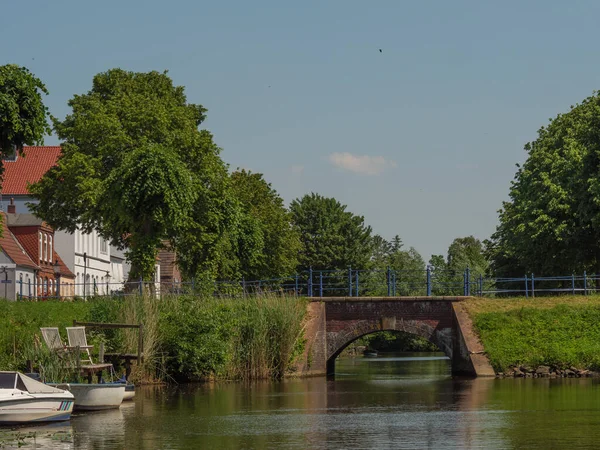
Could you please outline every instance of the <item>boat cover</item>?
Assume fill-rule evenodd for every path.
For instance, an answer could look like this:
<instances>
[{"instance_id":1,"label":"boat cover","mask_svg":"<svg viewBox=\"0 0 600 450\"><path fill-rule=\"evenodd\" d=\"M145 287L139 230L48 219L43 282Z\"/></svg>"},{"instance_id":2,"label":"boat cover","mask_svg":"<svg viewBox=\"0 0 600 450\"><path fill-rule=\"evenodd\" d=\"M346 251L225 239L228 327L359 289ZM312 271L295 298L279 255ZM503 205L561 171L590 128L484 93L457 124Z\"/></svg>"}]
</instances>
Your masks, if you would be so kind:
<instances>
[{"instance_id":1,"label":"boat cover","mask_svg":"<svg viewBox=\"0 0 600 450\"><path fill-rule=\"evenodd\" d=\"M14 388L34 394L37 393L63 393L64 391L37 381L19 372L0 372L0 389L12 389Z\"/></svg>"}]
</instances>

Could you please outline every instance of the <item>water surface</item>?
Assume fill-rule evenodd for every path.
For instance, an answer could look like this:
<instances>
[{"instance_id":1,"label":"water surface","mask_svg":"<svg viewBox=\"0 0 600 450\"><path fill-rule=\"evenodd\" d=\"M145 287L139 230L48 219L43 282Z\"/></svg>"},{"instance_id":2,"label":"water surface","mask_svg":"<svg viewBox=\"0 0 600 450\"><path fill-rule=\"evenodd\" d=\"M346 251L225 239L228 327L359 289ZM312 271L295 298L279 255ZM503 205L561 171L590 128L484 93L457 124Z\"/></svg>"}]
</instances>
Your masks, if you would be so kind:
<instances>
[{"instance_id":1,"label":"water surface","mask_svg":"<svg viewBox=\"0 0 600 450\"><path fill-rule=\"evenodd\" d=\"M289 380L281 382L229 383L193 385L174 387L145 387L137 391L135 402L123 405L119 410L74 415L70 423L56 427L38 427L36 442L41 448L148 449L342 449L505 448L511 449L584 448L600 448L600 385L597 379L457 379L450 376L449 361L441 355L423 354L406 354L371 358L350 358L337 360L335 379L316 378ZM64 432L52 435L52 429Z\"/></svg>"}]
</instances>

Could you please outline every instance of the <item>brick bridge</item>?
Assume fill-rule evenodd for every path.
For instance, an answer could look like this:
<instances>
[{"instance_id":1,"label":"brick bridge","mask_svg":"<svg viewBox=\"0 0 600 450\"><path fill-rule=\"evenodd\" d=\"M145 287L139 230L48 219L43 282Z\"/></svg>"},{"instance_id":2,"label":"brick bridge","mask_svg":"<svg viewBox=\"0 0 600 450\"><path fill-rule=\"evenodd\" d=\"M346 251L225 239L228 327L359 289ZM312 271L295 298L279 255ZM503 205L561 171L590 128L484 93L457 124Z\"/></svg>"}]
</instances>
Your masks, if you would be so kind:
<instances>
[{"instance_id":1,"label":"brick bridge","mask_svg":"<svg viewBox=\"0 0 600 450\"><path fill-rule=\"evenodd\" d=\"M305 375L333 374L335 369L335 359L350 343L365 335L380 331L400 331L420 336L432 342L451 359L453 374L461 374L475 376L494 376L494 372L472 327L472 322L460 303L467 297L330 297L328 298L312 298L308 306L309 319L305 329L306 344L304 357L298 368L299 372Z\"/></svg>"}]
</instances>

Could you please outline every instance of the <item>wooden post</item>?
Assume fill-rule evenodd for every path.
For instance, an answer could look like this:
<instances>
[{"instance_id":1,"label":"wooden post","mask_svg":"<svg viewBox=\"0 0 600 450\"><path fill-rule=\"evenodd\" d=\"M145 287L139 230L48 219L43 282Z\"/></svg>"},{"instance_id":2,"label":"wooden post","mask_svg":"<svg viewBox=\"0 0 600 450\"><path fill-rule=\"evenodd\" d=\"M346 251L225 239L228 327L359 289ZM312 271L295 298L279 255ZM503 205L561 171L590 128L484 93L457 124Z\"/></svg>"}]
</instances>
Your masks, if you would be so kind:
<instances>
[{"instance_id":1,"label":"wooden post","mask_svg":"<svg viewBox=\"0 0 600 450\"><path fill-rule=\"evenodd\" d=\"M137 364L140 365L143 363L143 325L141 322L139 325L138 346Z\"/></svg>"}]
</instances>

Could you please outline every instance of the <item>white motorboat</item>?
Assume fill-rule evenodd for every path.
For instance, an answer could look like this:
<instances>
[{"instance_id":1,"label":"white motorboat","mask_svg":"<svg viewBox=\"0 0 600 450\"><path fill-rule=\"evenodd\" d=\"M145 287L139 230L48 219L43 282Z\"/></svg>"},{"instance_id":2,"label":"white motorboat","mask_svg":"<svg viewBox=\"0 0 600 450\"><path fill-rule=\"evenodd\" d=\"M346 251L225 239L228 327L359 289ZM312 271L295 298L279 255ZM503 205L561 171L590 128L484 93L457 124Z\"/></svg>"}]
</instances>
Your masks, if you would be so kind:
<instances>
[{"instance_id":1,"label":"white motorboat","mask_svg":"<svg viewBox=\"0 0 600 450\"><path fill-rule=\"evenodd\" d=\"M0 372L0 424L15 424L37 422L60 421L69 420L74 406L74 397L71 393L59 388L52 387L37 381L18 372Z\"/></svg>"},{"instance_id":2,"label":"white motorboat","mask_svg":"<svg viewBox=\"0 0 600 450\"><path fill-rule=\"evenodd\" d=\"M106 409L119 408L125 396L125 384L114 384L110 383L96 384L74 383L52 384L57 388L67 390L73 394L75 403L74 404L75 410L102 410Z\"/></svg>"}]
</instances>

